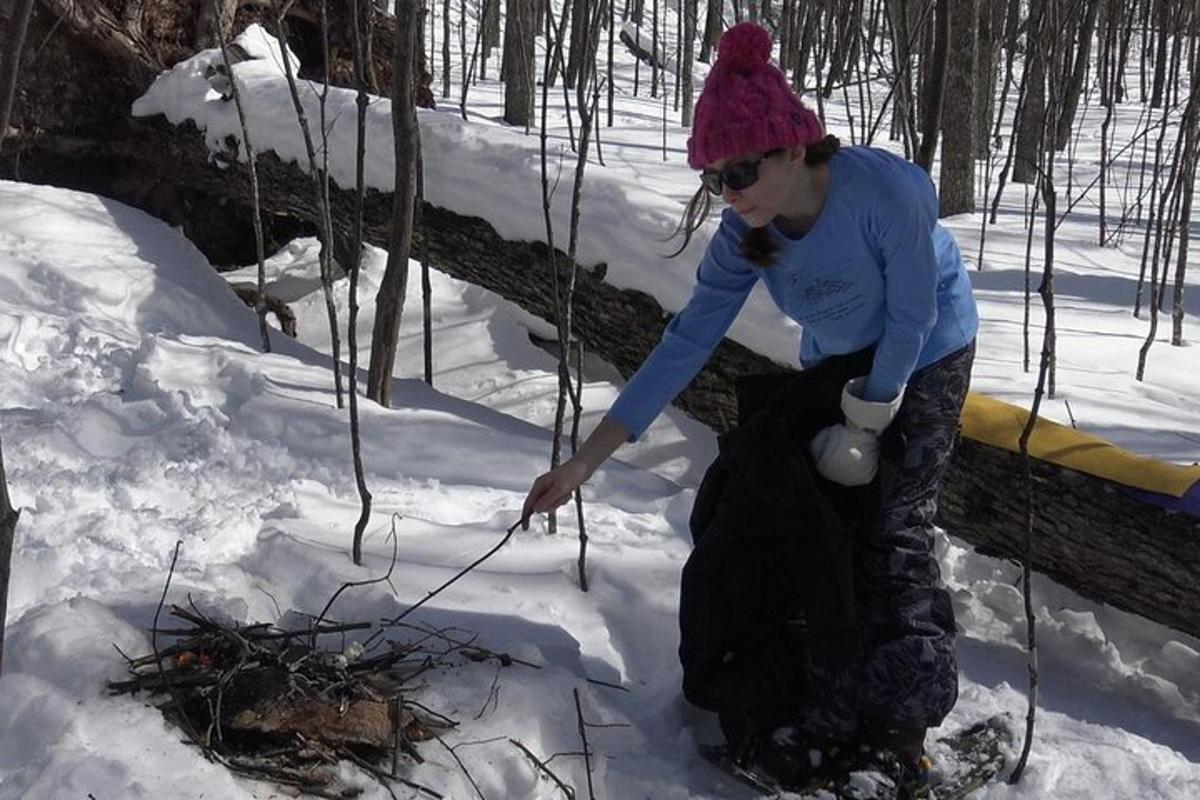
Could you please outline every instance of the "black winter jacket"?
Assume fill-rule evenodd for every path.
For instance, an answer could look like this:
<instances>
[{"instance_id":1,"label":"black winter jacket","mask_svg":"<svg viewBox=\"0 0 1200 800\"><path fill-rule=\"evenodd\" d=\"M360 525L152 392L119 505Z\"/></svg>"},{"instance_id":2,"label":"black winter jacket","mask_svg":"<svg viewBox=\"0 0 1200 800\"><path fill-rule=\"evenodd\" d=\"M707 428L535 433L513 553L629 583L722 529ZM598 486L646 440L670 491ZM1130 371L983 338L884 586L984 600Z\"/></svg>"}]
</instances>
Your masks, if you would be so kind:
<instances>
[{"instance_id":1,"label":"black winter jacket","mask_svg":"<svg viewBox=\"0 0 1200 800\"><path fill-rule=\"evenodd\" d=\"M819 477L807 449L815 432L841 421L840 396L846 380L868 373L872 354L868 351L833 359L803 372L741 379L738 386L739 427L719 439L719 454L699 486L689 525L696 546L683 569L680 609L683 691L690 702L705 708L751 719L760 731L768 731L793 719L797 710L821 691L810 676L833 674L861 658L854 585L854 541L879 517L878 479L868 487L846 488ZM899 449L885 434L883 472Z\"/></svg>"}]
</instances>

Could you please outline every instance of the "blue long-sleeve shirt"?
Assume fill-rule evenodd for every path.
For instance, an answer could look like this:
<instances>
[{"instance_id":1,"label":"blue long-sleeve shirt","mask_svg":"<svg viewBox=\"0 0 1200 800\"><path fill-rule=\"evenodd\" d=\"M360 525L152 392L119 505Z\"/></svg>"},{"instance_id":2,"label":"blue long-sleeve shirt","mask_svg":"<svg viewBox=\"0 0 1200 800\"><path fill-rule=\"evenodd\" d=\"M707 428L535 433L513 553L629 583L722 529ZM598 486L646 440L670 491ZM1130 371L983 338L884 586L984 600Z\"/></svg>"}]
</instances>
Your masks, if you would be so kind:
<instances>
[{"instance_id":1,"label":"blue long-sleeve shirt","mask_svg":"<svg viewBox=\"0 0 1200 800\"><path fill-rule=\"evenodd\" d=\"M693 295L686 306L669 322L658 345L626 385L608 414L630 429L635 440L701 369L736 317L755 283L762 279L779 308L802 326L800 361L806 368L831 355L846 354L874 345L875 355L863 394L864 399L883 403L897 396L913 372L970 343L978 328L978 316L965 266L952 235L937 223L938 203L930 177L917 166L887 152L867 147L842 148L830 161L830 178L823 207L812 228L800 239L787 238L772 224L768 231L778 247L772 267L759 267L741 256L740 243L749 226L729 207L699 266Z\"/></svg>"}]
</instances>

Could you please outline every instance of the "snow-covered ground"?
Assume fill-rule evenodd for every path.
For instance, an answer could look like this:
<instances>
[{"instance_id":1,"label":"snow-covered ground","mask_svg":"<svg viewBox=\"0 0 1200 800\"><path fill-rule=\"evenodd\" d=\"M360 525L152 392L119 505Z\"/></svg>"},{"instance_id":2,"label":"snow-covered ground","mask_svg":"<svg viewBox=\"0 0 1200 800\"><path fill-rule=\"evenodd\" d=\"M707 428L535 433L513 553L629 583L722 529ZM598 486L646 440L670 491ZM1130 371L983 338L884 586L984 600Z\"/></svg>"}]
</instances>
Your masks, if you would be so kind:
<instances>
[{"instance_id":1,"label":"snow-covered ground","mask_svg":"<svg viewBox=\"0 0 1200 800\"><path fill-rule=\"evenodd\" d=\"M324 304L314 293L315 244L296 241L268 264L299 315L299 341L275 335L276 353L260 354L254 319L190 243L166 225L113 201L73 192L0 182L0 433L13 503L21 506L0 697L0 798L273 797L279 789L234 777L205 759L142 700L107 697L102 681L123 675L125 653L149 652L148 633L177 540L183 545L170 596L240 621L270 621L292 612L317 613L342 583L384 574L393 550L387 536L395 513L399 553L392 584L345 592L331 613L345 621L393 617L491 548L516 520L531 479L547 465L554 390L553 362L527 335L547 327L494 295L434 273L435 389L420 383L420 312L406 313L392 410L363 403L364 457L375 505L360 569L347 556L358 508L345 413L334 408ZM425 623L477 632L481 644L542 666L503 668L468 662L430 682L420 701L463 722L448 738L487 798L557 797L506 738L518 738L540 755L579 751L572 691L578 688L589 720L616 725L590 730L598 798L748 798L696 754L696 744L719 738L713 720L684 707L676 658L678 574L690 546L686 523L696 482L715 450L711 431L670 411L644 437L599 472L587 488L591 592L577 589L573 524L552 537L538 524L416 614ZM1042 681L1036 745L1022 784L988 786L979 798L1192 798L1200 796L1200 640L1095 603L1040 578L1036 582ZM1086 221L1069 219L1059 228L1059 388L1079 425L1146 455L1189 463L1200 453L1199 375L1190 349L1156 343L1145 383L1133 381L1134 358L1146 325L1128 313L1137 264L1134 250L1098 249ZM651 291L670 309L685 300L697 250L671 262L659 257L694 177L682 164L683 131L668 128L668 163L655 148L654 101L624 96L604 146L608 169L589 164L581 258L607 261L612 282ZM542 238L535 140L496 124L499 92L488 83L473 91L470 123L451 109L421 115L432 201L491 219L505 236ZM961 698L944 729L1003 710L1018 720L1025 710L1025 628L1016 568L943 535L936 545L960 624ZM1010 212L989 235L985 269L973 273L983 317L975 388L1015 402L1027 402L1034 379L1020 370L1022 221ZM267 59L235 67L247 90L257 144L296 159L303 151L276 69ZM150 92L140 110L199 120L214 143L235 129L231 106L195 90L203 54ZM753 300L734 336L782 360L793 361L797 341L764 297ZM432 746L407 776L454 798L477 796L449 752ZM391 174L387 104L372 103L372 183L385 188ZM384 253L371 249L364 264L360 363L364 363ZM348 186L343 144L353 138L352 100L335 90L333 175ZM584 395L591 426L617 391L612 370L594 363ZM977 217L949 220L968 255L976 251ZM560 755L555 770L577 787L585 784L581 758ZM1068 422L1062 399L1048 403L1046 414ZM565 232L566 199L559 190L557 236ZM361 774L367 798L387 795ZM415 263L408 297L420 297Z\"/></svg>"}]
</instances>

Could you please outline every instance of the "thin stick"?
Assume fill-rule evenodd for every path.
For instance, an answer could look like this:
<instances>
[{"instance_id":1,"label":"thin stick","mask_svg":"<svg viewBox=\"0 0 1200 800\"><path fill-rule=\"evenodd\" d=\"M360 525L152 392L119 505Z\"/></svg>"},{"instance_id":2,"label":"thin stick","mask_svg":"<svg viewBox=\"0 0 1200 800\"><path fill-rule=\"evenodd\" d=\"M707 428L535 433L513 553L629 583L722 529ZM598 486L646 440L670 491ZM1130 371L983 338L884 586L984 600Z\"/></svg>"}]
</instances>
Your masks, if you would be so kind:
<instances>
[{"instance_id":1,"label":"thin stick","mask_svg":"<svg viewBox=\"0 0 1200 800\"><path fill-rule=\"evenodd\" d=\"M213 0L212 6L214 13L214 29L221 52L226 73L239 120L250 176L252 200L252 219L256 250L257 268L257 292L254 309L256 314L264 352L271 353L269 330L266 320L267 306L265 285L265 262L264 243L261 214L260 190L256 165L256 154L251 142L243 103L229 54L220 10L217 0Z\"/></svg>"},{"instance_id":2,"label":"thin stick","mask_svg":"<svg viewBox=\"0 0 1200 800\"><path fill-rule=\"evenodd\" d=\"M388 622L367 640L364 646L369 646L381 636L384 628L392 627L419 608L431 599L459 580L504 547L511 538L522 522L519 521L509 528L503 538L499 543L478 559L436 589L428 593L423 599Z\"/></svg>"},{"instance_id":3,"label":"thin stick","mask_svg":"<svg viewBox=\"0 0 1200 800\"><path fill-rule=\"evenodd\" d=\"M395 800L399 799L387 781L388 776L346 747L338 747L338 754L352 761L377 781L388 793ZM441 800L443 796L418 784L397 778L401 782L419 791L427 792L431 796Z\"/></svg>"},{"instance_id":4,"label":"thin stick","mask_svg":"<svg viewBox=\"0 0 1200 800\"><path fill-rule=\"evenodd\" d=\"M400 717L401 707L401 699L397 697L394 703L394 714L395 722L393 730L393 734L391 772L393 778L398 777L398 767L401 733Z\"/></svg>"},{"instance_id":5,"label":"thin stick","mask_svg":"<svg viewBox=\"0 0 1200 800\"><path fill-rule=\"evenodd\" d=\"M392 557L387 571L382 577L361 581L353 581L344 583L330 598L316 619L310 637L310 648L316 649L316 637L326 614L343 591L355 587L367 586L383 582L389 581L395 566L397 558L397 550L398 544L395 526L397 515L393 514L390 537L393 545Z\"/></svg>"},{"instance_id":6,"label":"thin stick","mask_svg":"<svg viewBox=\"0 0 1200 800\"><path fill-rule=\"evenodd\" d=\"M524 753L534 764L538 769L552 780L561 790L568 800L575 800L576 794L574 789L566 784L541 760L521 742L515 739L510 738L509 741Z\"/></svg>"},{"instance_id":7,"label":"thin stick","mask_svg":"<svg viewBox=\"0 0 1200 800\"><path fill-rule=\"evenodd\" d=\"M203 748L207 756L211 757L211 749L204 745L196 729L186 711L170 679L163 668L162 657L157 646L157 631L159 617L167 596L181 547L183 541L179 540L176 543L169 571L160 600L156 609L152 624L151 637L151 643L159 676L165 685L179 714L186 733Z\"/></svg>"},{"instance_id":8,"label":"thin stick","mask_svg":"<svg viewBox=\"0 0 1200 800\"><path fill-rule=\"evenodd\" d=\"M353 209L353 224L350 246L352 253L348 259L349 281L349 317L347 331L349 364L348 385L352 459L360 502L360 515L355 525L352 543L352 557L357 556L361 561L361 541L371 516L373 498L366 482L361 443L361 423L358 402L358 354L357 323L359 311L358 290L363 250L362 239L365 197L366 114L369 104L366 62L361 33L362 21L359 0L351 0L353 59L356 87L356 118L355 197Z\"/></svg>"},{"instance_id":9,"label":"thin stick","mask_svg":"<svg viewBox=\"0 0 1200 800\"><path fill-rule=\"evenodd\" d=\"M474 789L480 800L487 800L469 771L457 754L454 748L450 747L441 737L435 735L434 738L450 753L471 785Z\"/></svg>"},{"instance_id":10,"label":"thin stick","mask_svg":"<svg viewBox=\"0 0 1200 800\"><path fill-rule=\"evenodd\" d=\"M577 688L573 688L574 701L577 713L578 729L582 744L583 750L583 755L587 780L589 800L595 800L591 771L591 758L586 735L586 724L583 715L579 693Z\"/></svg>"},{"instance_id":11,"label":"thin stick","mask_svg":"<svg viewBox=\"0 0 1200 800\"><path fill-rule=\"evenodd\" d=\"M3 657L8 589L11 570L11 559L20 512L12 507L7 487L2 454L0 454L0 666L2 666Z\"/></svg>"}]
</instances>

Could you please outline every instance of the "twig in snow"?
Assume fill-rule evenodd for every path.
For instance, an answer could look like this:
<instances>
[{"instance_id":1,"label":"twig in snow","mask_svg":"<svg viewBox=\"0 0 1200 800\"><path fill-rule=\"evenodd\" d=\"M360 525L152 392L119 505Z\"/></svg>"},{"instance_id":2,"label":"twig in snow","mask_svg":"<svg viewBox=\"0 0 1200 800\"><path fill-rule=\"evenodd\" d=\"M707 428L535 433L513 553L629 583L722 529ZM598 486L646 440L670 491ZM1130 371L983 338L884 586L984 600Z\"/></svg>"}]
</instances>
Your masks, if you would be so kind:
<instances>
[{"instance_id":1,"label":"twig in snow","mask_svg":"<svg viewBox=\"0 0 1200 800\"><path fill-rule=\"evenodd\" d=\"M388 776L382 772L348 748L340 746L337 750L339 755L352 761L364 771L376 780L388 793L395 800L399 800L388 781ZM420 791L428 792L429 796L441 799L441 795L425 787L398 778L396 779Z\"/></svg>"},{"instance_id":2,"label":"twig in snow","mask_svg":"<svg viewBox=\"0 0 1200 800\"><path fill-rule=\"evenodd\" d=\"M190 738L201 746L207 757L211 759L212 755L212 750L203 744L170 679L163 668L161 655L157 646L157 636L158 620L168 593L182 543L180 539L176 543L169 571L160 600L153 619L151 635L151 645L159 675L171 696L174 705L180 716L181 725Z\"/></svg>"},{"instance_id":3,"label":"twig in snow","mask_svg":"<svg viewBox=\"0 0 1200 800\"><path fill-rule=\"evenodd\" d=\"M441 737L435 735L434 738L450 753L473 788L480 799L481 800L487 800L469 771L457 754L454 748L450 747Z\"/></svg>"},{"instance_id":4,"label":"twig in snow","mask_svg":"<svg viewBox=\"0 0 1200 800\"><path fill-rule=\"evenodd\" d=\"M391 560L387 571L382 577L361 581L352 581L343 583L328 601L314 622L310 639L310 647L316 650L316 638L326 614L343 591L352 588L372 585L383 582L389 582L396 563L398 550L398 539L395 528L397 515L393 514L390 536L393 546Z\"/></svg>"},{"instance_id":5,"label":"twig in snow","mask_svg":"<svg viewBox=\"0 0 1200 800\"><path fill-rule=\"evenodd\" d=\"M488 697L478 713L473 719L477 720L481 719L490 706L494 708L498 705L499 683L500 671L503 665L497 664Z\"/></svg>"},{"instance_id":6,"label":"twig in snow","mask_svg":"<svg viewBox=\"0 0 1200 800\"><path fill-rule=\"evenodd\" d=\"M511 538L522 522L518 521L509 528L501 541L486 553L436 589L430 592L421 600L388 622L367 640L367 644L373 643L382 633L385 628L394 626L438 594L463 577L504 547Z\"/></svg>"},{"instance_id":7,"label":"twig in snow","mask_svg":"<svg viewBox=\"0 0 1200 800\"><path fill-rule=\"evenodd\" d=\"M565 796L570 800L575 800L576 796L575 790L566 784L550 769L546 763L541 760L521 742L515 739L510 738L509 741L526 755L540 771L550 778L562 791Z\"/></svg>"},{"instance_id":8,"label":"twig in snow","mask_svg":"<svg viewBox=\"0 0 1200 800\"><path fill-rule=\"evenodd\" d=\"M589 800L595 800L594 790L591 773L591 758L586 735L586 724L583 714L579 694L577 688L573 688L573 693L578 723L578 731L581 739L583 750L583 755L587 780Z\"/></svg>"}]
</instances>

